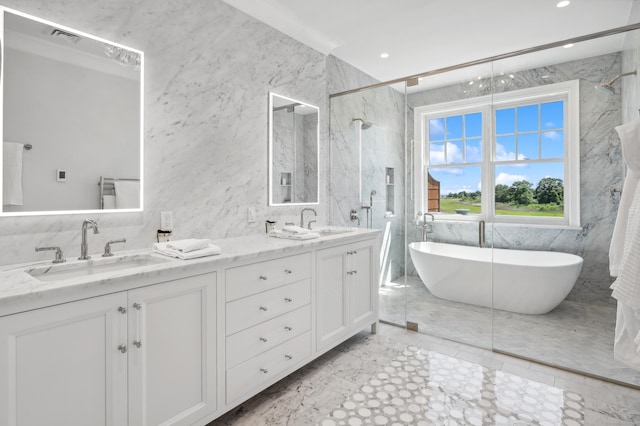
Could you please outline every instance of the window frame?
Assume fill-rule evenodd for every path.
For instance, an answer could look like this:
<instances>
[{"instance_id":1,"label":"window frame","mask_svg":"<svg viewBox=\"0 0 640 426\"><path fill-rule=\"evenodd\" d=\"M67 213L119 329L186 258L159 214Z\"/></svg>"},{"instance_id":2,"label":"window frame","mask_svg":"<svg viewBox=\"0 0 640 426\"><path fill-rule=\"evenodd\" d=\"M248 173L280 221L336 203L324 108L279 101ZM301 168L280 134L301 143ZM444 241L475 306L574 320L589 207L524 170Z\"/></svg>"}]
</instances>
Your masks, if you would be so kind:
<instances>
[{"instance_id":1,"label":"window frame","mask_svg":"<svg viewBox=\"0 0 640 426\"><path fill-rule=\"evenodd\" d=\"M579 80L556 83L468 99L457 100L414 108L414 162L413 169L415 173L414 192L415 212L425 212L427 207L426 178L429 165L429 119L482 112L482 142L481 185L482 189L481 214L468 216L443 213L437 213L438 219L474 222L482 220L499 223L569 227L580 227L580 144L579 121ZM564 100L564 155L562 161L564 165L564 217L526 216L495 215L495 175L496 165L548 163L555 160L538 159L534 160L495 161L495 147L496 143L495 122L496 110L501 109ZM433 168L464 167L467 163L457 163L449 165L434 165Z\"/></svg>"}]
</instances>

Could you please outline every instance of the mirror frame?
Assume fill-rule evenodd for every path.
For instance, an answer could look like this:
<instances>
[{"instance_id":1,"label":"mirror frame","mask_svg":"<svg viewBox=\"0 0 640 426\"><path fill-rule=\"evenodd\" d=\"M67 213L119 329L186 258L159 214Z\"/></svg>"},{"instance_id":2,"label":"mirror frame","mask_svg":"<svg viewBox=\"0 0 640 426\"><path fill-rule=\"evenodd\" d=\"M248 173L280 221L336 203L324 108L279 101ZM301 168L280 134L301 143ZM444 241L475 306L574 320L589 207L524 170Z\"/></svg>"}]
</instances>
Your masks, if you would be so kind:
<instances>
[{"instance_id":1,"label":"mirror frame","mask_svg":"<svg viewBox=\"0 0 640 426\"><path fill-rule=\"evenodd\" d=\"M320 141L320 107L270 91L269 93L268 112L268 165L267 169L268 177L268 206L295 206L318 205L320 204ZM316 147L317 151L316 160L317 179L316 192L316 201L312 202L301 202L279 203L273 202L273 194L276 184L272 175L274 170L273 161L273 119L274 95L285 100L315 109L317 112Z\"/></svg>"},{"instance_id":2,"label":"mirror frame","mask_svg":"<svg viewBox=\"0 0 640 426\"><path fill-rule=\"evenodd\" d=\"M144 52L91 34L9 8L0 5L0 131L0 135L4 143L4 75L5 53L5 14L10 13L46 25L106 44L125 49L140 55L140 91L139 95L140 101L139 146L140 165L139 163L140 197L138 208L116 209L59 210L44 211L4 212L2 208L2 196L0 192L0 217L61 215L72 214L101 214L142 212L144 207L144 80L145 70ZM3 150L0 150L0 170L3 166ZM0 172L0 188L3 188L3 176ZM96 181L96 187L100 183Z\"/></svg>"}]
</instances>

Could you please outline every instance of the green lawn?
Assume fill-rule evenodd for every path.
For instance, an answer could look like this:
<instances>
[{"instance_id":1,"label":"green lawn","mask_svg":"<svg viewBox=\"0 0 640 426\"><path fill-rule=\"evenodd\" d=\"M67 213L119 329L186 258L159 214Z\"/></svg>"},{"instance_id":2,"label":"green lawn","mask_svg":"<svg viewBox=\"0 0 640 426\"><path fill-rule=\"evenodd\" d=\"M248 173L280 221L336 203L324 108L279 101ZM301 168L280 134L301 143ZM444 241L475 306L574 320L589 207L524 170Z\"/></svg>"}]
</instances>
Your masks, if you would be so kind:
<instances>
[{"instance_id":1,"label":"green lawn","mask_svg":"<svg viewBox=\"0 0 640 426\"><path fill-rule=\"evenodd\" d=\"M563 211L545 212L523 209L517 209L511 206L498 204L496 210L496 215L527 216L536 216L559 217L563 217ZM445 198L440 200L441 210L442 213L456 214L455 209L468 209L470 214L480 214L480 207L479 203L471 203L463 202L459 199Z\"/></svg>"}]
</instances>

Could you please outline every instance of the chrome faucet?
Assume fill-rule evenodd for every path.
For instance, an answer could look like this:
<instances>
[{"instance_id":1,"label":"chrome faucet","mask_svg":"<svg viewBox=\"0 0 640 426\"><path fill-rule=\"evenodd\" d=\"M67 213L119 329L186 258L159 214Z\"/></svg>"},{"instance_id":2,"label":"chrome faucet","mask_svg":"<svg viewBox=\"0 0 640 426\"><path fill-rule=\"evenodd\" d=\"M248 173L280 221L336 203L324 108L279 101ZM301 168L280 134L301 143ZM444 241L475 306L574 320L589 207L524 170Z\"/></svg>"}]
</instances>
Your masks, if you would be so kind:
<instances>
[{"instance_id":1,"label":"chrome faucet","mask_svg":"<svg viewBox=\"0 0 640 426\"><path fill-rule=\"evenodd\" d=\"M428 233L432 233L433 229L432 225L427 223L426 217L431 215L431 221L434 222L435 218L433 214L426 212L424 214L418 211L417 216L418 218L421 214L423 217L423 223L421 227L418 223L416 227L421 230L422 234L422 241L427 243L428 239Z\"/></svg>"},{"instance_id":2,"label":"chrome faucet","mask_svg":"<svg viewBox=\"0 0 640 426\"><path fill-rule=\"evenodd\" d=\"M313 212L315 216L317 216L317 212L312 208L304 208L301 210L300 217L300 227L304 227L304 213L305 211L309 211Z\"/></svg>"},{"instance_id":3,"label":"chrome faucet","mask_svg":"<svg viewBox=\"0 0 640 426\"><path fill-rule=\"evenodd\" d=\"M426 216L430 216L432 222L435 221L434 215L430 213L426 212L423 215L423 223L424 221L426 225Z\"/></svg>"},{"instance_id":4,"label":"chrome faucet","mask_svg":"<svg viewBox=\"0 0 640 426\"><path fill-rule=\"evenodd\" d=\"M93 220L84 220L82 226L82 233L81 252L79 260L87 260L91 258L88 254L87 233L87 229L89 228L93 229L93 234L98 234L99 230L97 222Z\"/></svg>"}]
</instances>

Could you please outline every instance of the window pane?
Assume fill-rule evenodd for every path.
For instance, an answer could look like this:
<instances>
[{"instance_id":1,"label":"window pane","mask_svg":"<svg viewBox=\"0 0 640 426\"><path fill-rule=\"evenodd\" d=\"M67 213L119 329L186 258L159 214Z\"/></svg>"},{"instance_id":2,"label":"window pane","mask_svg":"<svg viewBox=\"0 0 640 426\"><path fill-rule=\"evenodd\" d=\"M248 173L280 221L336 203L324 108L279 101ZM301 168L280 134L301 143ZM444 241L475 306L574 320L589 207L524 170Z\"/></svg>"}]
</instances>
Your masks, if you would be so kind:
<instances>
[{"instance_id":1,"label":"window pane","mask_svg":"<svg viewBox=\"0 0 640 426\"><path fill-rule=\"evenodd\" d=\"M562 158L564 155L564 131L551 131L549 132L543 132L541 135L541 154L542 158Z\"/></svg>"},{"instance_id":2,"label":"window pane","mask_svg":"<svg viewBox=\"0 0 640 426\"><path fill-rule=\"evenodd\" d=\"M482 113L476 113L472 114L465 114L465 138L471 138L478 137L482 136Z\"/></svg>"},{"instance_id":3,"label":"window pane","mask_svg":"<svg viewBox=\"0 0 640 426\"><path fill-rule=\"evenodd\" d=\"M515 133L515 108L510 108L506 109L496 110L496 134L502 134Z\"/></svg>"},{"instance_id":4,"label":"window pane","mask_svg":"<svg viewBox=\"0 0 640 426\"><path fill-rule=\"evenodd\" d=\"M460 140L460 142L451 142L447 143L447 160L449 164L458 164L463 163L463 155L462 157L463 149L463 144Z\"/></svg>"},{"instance_id":5,"label":"window pane","mask_svg":"<svg viewBox=\"0 0 640 426\"><path fill-rule=\"evenodd\" d=\"M496 215L509 216L529 216L564 217L564 165L561 161L551 163L541 163L512 166L495 166L495 203Z\"/></svg>"},{"instance_id":6,"label":"window pane","mask_svg":"<svg viewBox=\"0 0 640 426\"><path fill-rule=\"evenodd\" d=\"M538 149L538 133L534 133L532 134L522 134L518 135L518 160L533 159L538 159L539 154Z\"/></svg>"},{"instance_id":7,"label":"window pane","mask_svg":"<svg viewBox=\"0 0 640 426\"><path fill-rule=\"evenodd\" d=\"M458 214L467 214L472 215L481 213L480 189L481 179L481 171L479 166L462 166L453 168L432 168L428 171L438 184L434 184L432 180L430 188L438 187L440 203L440 211L443 213Z\"/></svg>"},{"instance_id":8,"label":"window pane","mask_svg":"<svg viewBox=\"0 0 640 426\"><path fill-rule=\"evenodd\" d=\"M482 162L482 139L471 139L466 141L466 162L471 163Z\"/></svg>"},{"instance_id":9,"label":"window pane","mask_svg":"<svg viewBox=\"0 0 640 426\"><path fill-rule=\"evenodd\" d=\"M444 143L434 143L430 143L429 156L429 165L440 165L445 164Z\"/></svg>"},{"instance_id":10,"label":"window pane","mask_svg":"<svg viewBox=\"0 0 640 426\"><path fill-rule=\"evenodd\" d=\"M517 127L518 132L534 131L538 129L538 105L530 105L530 106L517 107L518 118L517 119L518 124Z\"/></svg>"},{"instance_id":11,"label":"window pane","mask_svg":"<svg viewBox=\"0 0 640 426\"><path fill-rule=\"evenodd\" d=\"M495 161L511 161L516 159L516 151L515 136L501 136L497 138L495 154Z\"/></svg>"},{"instance_id":12,"label":"window pane","mask_svg":"<svg viewBox=\"0 0 640 426\"><path fill-rule=\"evenodd\" d=\"M541 125L542 129L555 129L564 128L564 103L565 102L561 101L546 103L541 104Z\"/></svg>"},{"instance_id":13,"label":"window pane","mask_svg":"<svg viewBox=\"0 0 640 426\"><path fill-rule=\"evenodd\" d=\"M463 136L463 125L462 116L461 115L457 116L446 117L446 138L450 140L451 139L461 139Z\"/></svg>"},{"instance_id":14,"label":"window pane","mask_svg":"<svg viewBox=\"0 0 640 426\"><path fill-rule=\"evenodd\" d=\"M444 140L444 118L439 118L437 119L433 119L429 120L429 140L434 141L439 141Z\"/></svg>"}]
</instances>

